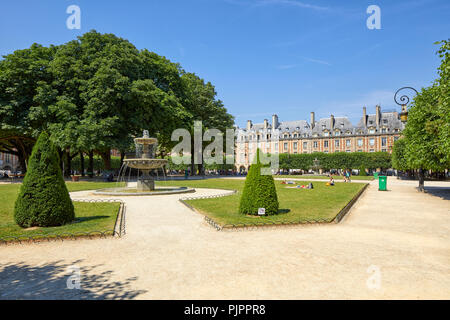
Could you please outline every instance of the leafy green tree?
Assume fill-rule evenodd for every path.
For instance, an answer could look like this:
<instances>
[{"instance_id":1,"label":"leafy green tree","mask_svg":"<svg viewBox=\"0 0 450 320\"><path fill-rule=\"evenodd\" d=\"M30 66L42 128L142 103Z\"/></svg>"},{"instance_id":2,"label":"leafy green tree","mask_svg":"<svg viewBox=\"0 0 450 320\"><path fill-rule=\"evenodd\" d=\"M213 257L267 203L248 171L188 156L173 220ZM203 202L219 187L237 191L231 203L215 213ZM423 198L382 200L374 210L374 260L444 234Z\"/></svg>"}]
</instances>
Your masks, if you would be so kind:
<instances>
[{"instance_id":1,"label":"leafy green tree","mask_svg":"<svg viewBox=\"0 0 450 320\"><path fill-rule=\"evenodd\" d=\"M42 227L57 226L65 224L74 219L74 208L60 170L58 155L53 144L50 139L48 134L44 131L40 135L33 149L29 162L29 168L20 189L20 191L15 203L14 215L16 223L22 227L28 227L37 226Z\"/></svg>"},{"instance_id":2,"label":"leafy green tree","mask_svg":"<svg viewBox=\"0 0 450 320\"><path fill-rule=\"evenodd\" d=\"M14 51L14 53L6 55L0 61L0 151L18 156L23 171L26 171L26 162L30 156L32 147L39 132L44 128L48 115L47 111L40 101L34 98L39 93L39 88L43 83L52 82L52 75L48 72L48 68L53 56L57 49L55 46L45 47L38 44L34 44L28 49Z\"/></svg>"},{"instance_id":3,"label":"leafy green tree","mask_svg":"<svg viewBox=\"0 0 450 320\"><path fill-rule=\"evenodd\" d=\"M195 170L194 157L194 121L202 121L202 130L203 132L208 129L217 129L225 134L226 129L232 128L234 121L233 116L227 112L227 110L224 106L222 101L216 98L217 93L214 86L209 82L205 83L205 81L193 73L185 73L182 75L183 95L182 104L191 115L189 120L186 125L191 134L192 141L191 142L191 174L194 174ZM204 165L199 163L199 170L200 174L203 174ZM203 148L209 143L211 142L203 142Z\"/></svg>"},{"instance_id":4,"label":"leafy green tree","mask_svg":"<svg viewBox=\"0 0 450 320\"><path fill-rule=\"evenodd\" d=\"M256 160L251 166L245 181L244 187L240 201L239 212L242 214L249 214L253 215L257 214L259 208L265 208L265 213L268 215L273 215L278 213L279 206L276 189L272 175L262 175L261 173L262 165L259 157L260 149L257 150Z\"/></svg>"},{"instance_id":5,"label":"leafy green tree","mask_svg":"<svg viewBox=\"0 0 450 320\"><path fill-rule=\"evenodd\" d=\"M405 170L409 170L410 168L407 161L405 151L406 153L405 147L406 149L406 140L407 139L404 138L397 140L394 144L392 155L392 164L394 169L405 171Z\"/></svg>"},{"instance_id":6,"label":"leafy green tree","mask_svg":"<svg viewBox=\"0 0 450 320\"><path fill-rule=\"evenodd\" d=\"M424 191L424 170L442 171L450 167L450 142L448 141L450 136L450 110L449 97L450 93L449 89L450 85L450 45L449 41L442 41L438 53L442 60L439 70L439 78L435 81L433 85L427 88L423 88L415 98L408 111L408 121L404 131L405 143L405 156L407 167L418 170L419 182L419 191Z\"/></svg>"}]
</instances>

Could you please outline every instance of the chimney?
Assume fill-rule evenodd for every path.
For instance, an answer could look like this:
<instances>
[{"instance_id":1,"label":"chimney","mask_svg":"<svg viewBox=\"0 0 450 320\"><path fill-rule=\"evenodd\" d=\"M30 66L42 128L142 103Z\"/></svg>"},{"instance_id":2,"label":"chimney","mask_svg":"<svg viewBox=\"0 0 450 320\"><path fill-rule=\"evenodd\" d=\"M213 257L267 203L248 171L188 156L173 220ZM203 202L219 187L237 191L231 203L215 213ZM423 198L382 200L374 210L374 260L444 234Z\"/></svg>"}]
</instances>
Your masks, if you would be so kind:
<instances>
[{"instance_id":1,"label":"chimney","mask_svg":"<svg viewBox=\"0 0 450 320\"><path fill-rule=\"evenodd\" d=\"M330 115L330 129L332 130L334 129L335 121L334 115Z\"/></svg>"},{"instance_id":2,"label":"chimney","mask_svg":"<svg viewBox=\"0 0 450 320\"><path fill-rule=\"evenodd\" d=\"M364 127L367 127L367 115L366 108L364 105L363 110L363 123Z\"/></svg>"},{"instance_id":3,"label":"chimney","mask_svg":"<svg viewBox=\"0 0 450 320\"><path fill-rule=\"evenodd\" d=\"M252 121L251 120L247 120L247 131L249 131L252 127Z\"/></svg>"},{"instance_id":4,"label":"chimney","mask_svg":"<svg viewBox=\"0 0 450 320\"><path fill-rule=\"evenodd\" d=\"M311 121L310 119L311 124L311 128L313 129L315 125L315 113L313 112L311 112L310 117Z\"/></svg>"},{"instance_id":5,"label":"chimney","mask_svg":"<svg viewBox=\"0 0 450 320\"><path fill-rule=\"evenodd\" d=\"M376 126L379 127L381 118L381 108L378 104L376 107Z\"/></svg>"},{"instance_id":6,"label":"chimney","mask_svg":"<svg viewBox=\"0 0 450 320\"><path fill-rule=\"evenodd\" d=\"M268 120L266 119L264 119L264 128L267 129L268 127Z\"/></svg>"},{"instance_id":7,"label":"chimney","mask_svg":"<svg viewBox=\"0 0 450 320\"><path fill-rule=\"evenodd\" d=\"M279 123L278 122L278 117L275 113L273 116L272 114L272 130L273 130L277 128Z\"/></svg>"}]
</instances>

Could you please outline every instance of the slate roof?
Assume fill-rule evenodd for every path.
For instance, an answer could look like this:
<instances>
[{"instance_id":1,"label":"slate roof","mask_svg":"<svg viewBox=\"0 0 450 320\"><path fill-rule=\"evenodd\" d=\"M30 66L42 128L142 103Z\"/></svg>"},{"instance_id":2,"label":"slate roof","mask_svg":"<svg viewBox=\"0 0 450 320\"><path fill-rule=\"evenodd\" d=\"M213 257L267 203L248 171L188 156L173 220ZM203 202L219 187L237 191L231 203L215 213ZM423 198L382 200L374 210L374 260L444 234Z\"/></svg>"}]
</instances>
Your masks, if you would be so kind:
<instances>
[{"instance_id":1,"label":"slate roof","mask_svg":"<svg viewBox=\"0 0 450 320\"><path fill-rule=\"evenodd\" d=\"M333 131L340 130L342 134L347 134L348 131L351 134L367 134L370 127L375 127L377 134L384 127L388 129L388 133L392 133L396 128L400 131L404 130L404 125L401 121L397 112L381 112L380 117L380 126L376 128L376 114L371 114L367 115L367 127L364 126L363 118L360 119L356 126L352 124L350 120L346 117L334 117L334 129L331 122L333 118L323 118L315 122L313 129L306 120L284 121L279 122L277 128L276 128L282 137L284 133L300 133L301 136L311 137L312 135L323 136L324 130ZM264 123L252 124L251 132L263 131L264 127ZM246 128L240 128L238 133L246 135L248 133ZM273 129L271 124L269 121L268 129Z\"/></svg>"}]
</instances>

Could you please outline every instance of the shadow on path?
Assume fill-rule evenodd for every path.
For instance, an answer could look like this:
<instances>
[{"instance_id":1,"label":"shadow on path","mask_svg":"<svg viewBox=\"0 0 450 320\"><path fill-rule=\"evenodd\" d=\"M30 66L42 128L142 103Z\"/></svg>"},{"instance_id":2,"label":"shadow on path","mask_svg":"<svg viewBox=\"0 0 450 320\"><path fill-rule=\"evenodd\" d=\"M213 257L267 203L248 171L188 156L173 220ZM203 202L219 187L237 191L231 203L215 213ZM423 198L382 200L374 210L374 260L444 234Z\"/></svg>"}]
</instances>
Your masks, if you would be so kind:
<instances>
[{"instance_id":1,"label":"shadow on path","mask_svg":"<svg viewBox=\"0 0 450 320\"><path fill-rule=\"evenodd\" d=\"M450 187L425 186L425 189L426 193L439 197L445 200L450 200Z\"/></svg>"},{"instance_id":2,"label":"shadow on path","mask_svg":"<svg viewBox=\"0 0 450 320\"><path fill-rule=\"evenodd\" d=\"M100 271L94 270L99 266L84 267L86 266L79 267L80 281L80 289L69 289L67 283L73 284L76 267L83 260L77 260L70 263L64 263L57 261L36 266L32 266L23 262L11 264L0 264L0 299L107 299L131 299L146 292L145 290L135 290L131 289L131 283L137 280L136 277L127 279L124 281L111 281L111 276L114 271Z\"/></svg>"}]
</instances>

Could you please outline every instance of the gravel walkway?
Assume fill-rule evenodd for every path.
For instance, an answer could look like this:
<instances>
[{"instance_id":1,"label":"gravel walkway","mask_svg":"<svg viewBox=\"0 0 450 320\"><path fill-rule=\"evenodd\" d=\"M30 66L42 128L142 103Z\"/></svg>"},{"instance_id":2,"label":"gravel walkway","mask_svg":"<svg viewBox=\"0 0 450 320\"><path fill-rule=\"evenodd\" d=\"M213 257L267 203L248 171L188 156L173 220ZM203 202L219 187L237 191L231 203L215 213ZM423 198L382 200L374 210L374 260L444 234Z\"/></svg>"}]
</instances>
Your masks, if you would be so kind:
<instances>
[{"instance_id":1,"label":"gravel walkway","mask_svg":"<svg viewBox=\"0 0 450 320\"><path fill-rule=\"evenodd\" d=\"M450 299L450 184L427 182L429 193L420 195L415 189L417 182L401 181L388 177L388 192L378 192L374 181L340 224L313 226L279 227L249 231L217 231L205 223L202 216L193 212L176 200L184 195L138 197L122 197L127 206L126 236L120 239L83 240L21 245L0 246L0 299L199 299L421 299ZM76 268L80 269L80 289L67 289L67 280ZM187 196L221 194L221 190L200 189ZM72 193L73 198L93 197L87 192Z\"/></svg>"}]
</instances>

